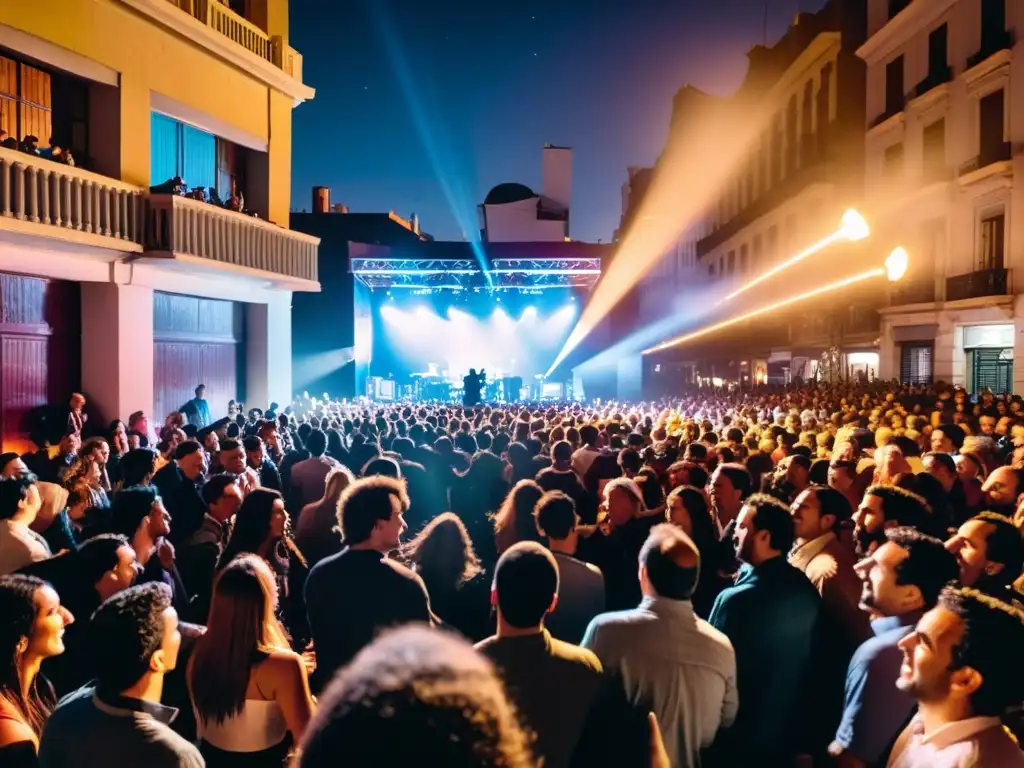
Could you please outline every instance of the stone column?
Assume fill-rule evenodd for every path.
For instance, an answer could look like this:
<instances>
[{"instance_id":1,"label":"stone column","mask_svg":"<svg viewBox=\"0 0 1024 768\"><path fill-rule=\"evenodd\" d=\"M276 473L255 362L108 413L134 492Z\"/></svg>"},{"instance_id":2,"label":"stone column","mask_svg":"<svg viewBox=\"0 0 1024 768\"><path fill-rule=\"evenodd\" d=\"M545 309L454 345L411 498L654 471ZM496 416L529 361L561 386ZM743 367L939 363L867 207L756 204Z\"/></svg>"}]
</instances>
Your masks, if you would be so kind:
<instances>
[{"instance_id":1,"label":"stone column","mask_svg":"<svg viewBox=\"0 0 1024 768\"><path fill-rule=\"evenodd\" d=\"M276 402L283 408L292 401L291 292L280 292L267 304L246 304L246 402L248 406L266 409L271 402ZM330 329L324 328L323 333L331 333Z\"/></svg>"},{"instance_id":2,"label":"stone column","mask_svg":"<svg viewBox=\"0 0 1024 768\"><path fill-rule=\"evenodd\" d=\"M85 282L81 287L82 335L81 367L83 392L101 412L107 422L116 418L126 421L132 412L143 410L154 424L162 423L162 415L153 414L154 384L153 290L146 287L108 283Z\"/></svg>"}]
</instances>

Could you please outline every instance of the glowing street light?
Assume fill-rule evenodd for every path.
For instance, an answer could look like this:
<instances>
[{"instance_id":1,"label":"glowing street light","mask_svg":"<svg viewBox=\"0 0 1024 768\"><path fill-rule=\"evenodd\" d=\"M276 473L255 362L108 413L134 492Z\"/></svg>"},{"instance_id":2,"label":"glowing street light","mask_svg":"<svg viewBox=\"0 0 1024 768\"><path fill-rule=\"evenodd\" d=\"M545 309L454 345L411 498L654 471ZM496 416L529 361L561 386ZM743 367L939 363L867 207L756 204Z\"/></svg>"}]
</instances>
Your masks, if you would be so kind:
<instances>
[{"instance_id":1,"label":"glowing street light","mask_svg":"<svg viewBox=\"0 0 1024 768\"><path fill-rule=\"evenodd\" d=\"M907 251L902 247L896 247L885 261L886 276L890 282L895 282L901 279L905 274L908 267L909 257Z\"/></svg>"},{"instance_id":2,"label":"glowing street light","mask_svg":"<svg viewBox=\"0 0 1024 768\"><path fill-rule=\"evenodd\" d=\"M725 297L724 301L728 301L736 297L787 269L818 253L832 245L839 242L857 242L865 239L870 236L870 227L862 215L855 210L849 209L843 214L840 224L837 230L785 261L747 282Z\"/></svg>"},{"instance_id":3,"label":"glowing street light","mask_svg":"<svg viewBox=\"0 0 1024 768\"><path fill-rule=\"evenodd\" d=\"M884 277L893 282L902 278L907 270L908 262L908 254L904 248L900 247L894 250L885 261L884 267L878 267L759 308L666 341L643 351L644 355L681 345L698 338L814 297L829 293L872 278Z\"/></svg>"}]
</instances>

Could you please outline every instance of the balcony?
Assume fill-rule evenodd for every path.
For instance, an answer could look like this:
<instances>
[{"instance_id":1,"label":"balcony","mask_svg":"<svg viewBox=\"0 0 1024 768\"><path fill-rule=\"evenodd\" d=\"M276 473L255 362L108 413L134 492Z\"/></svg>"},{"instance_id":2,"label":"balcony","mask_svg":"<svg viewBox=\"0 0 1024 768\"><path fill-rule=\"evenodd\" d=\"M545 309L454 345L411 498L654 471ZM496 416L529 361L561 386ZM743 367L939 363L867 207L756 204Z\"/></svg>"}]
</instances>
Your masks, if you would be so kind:
<instances>
[{"instance_id":1,"label":"balcony","mask_svg":"<svg viewBox=\"0 0 1024 768\"><path fill-rule=\"evenodd\" d=\"M904 111L906 106L906 98L895 101L896 103L888 104L883 112L875 117L869 124L868 129L870 130L876 128Z\"/></svg>"},{"instance_id":2,"label":"balcony","mask_svg":"<svg viewBox=\"0 0 1024 768\"><path fill-rule=\"evenodd\" d=\"M53 238L75 243L124 251L141 251L143 240L142 222L143 190L120 181L19 151L0 148L0 231Z\"/></svg>"},{"instance_id":3,"label":"balcony","mask_svg":"<svg viewBox=\"0 0 1024 768\"><path fill-rule=\"evenodd\" d=\"M925 303L931 303L936 302L935 279L918 279L909 281L902 281L891 284L890 293L890 306L898 306Z\"/></svg>"},{"instance_id":4,"label":"balcony","mask_svg":"<svg viewBox=\"0 0 1024 768\"><path fill-rule=\"evenodd\" d=\"M1016 36L1013 30L1005 30L992 34L983 34L981 49L967 60L967 70L972 69L985 61L1000 51L1012 49L1016 42Z\"/></svg>"},{"instance_id":5,"label":"balcony","mask_svg":"<svg viewBox=\"0 0 1024 768\"><path fill-rule=\"evenodd\" d=\"M173 5L186 12L205 25L225 36L244 48L269 62L275 63L274 43L264 31L217 0L167 0Z\"/></svg>"},{"instance_id":6,"label":"balcony","mask_svg":"<svg viewBox=\"0 0 1024 768\"><path fill-rule=\"evenodd\" d=\"M211 261L235 271L254 274L289 285L297 289L308 288L317 281L317 255L319 238L282 228L264 220L189 198L168 194L154 194L149 196L146 208L147 256L160 256L198 264Z\"/></svg>"},{"instance_id":7,"label":"balcony","mask_svg":"<svg viewBox=\"0 0 1024 768\"><path fill-rule=\"evenodd\" d=\"M968 185L993 175L1012 175L1012 145L1009 141L982 147L981 153L960 166L958 170L959 181L963 185Z\"/></svg>"},{"instance_id":8,"label":"balcony","mask_svg":"<svg viewBox=\"0 0 1024 768\"><path fill-rule=\"evenodd\" d=\"M947 65L941 69L931 73L915 87L913 93L913 98L917 99L943 85L952 81L952 68Z\"/></svg>"},{"instance_id":9,"label":"balcony","mask_svg":"<svg viewBox=\"0 0 1024 768\"><path fill-rule=\"evenodd\" d=\"M814 184L830 182L835 173L836 165L832 159L820 159L812 164L805 166L794 172L788 172L783 181L774 181L771 187L735 216L696 244L696 255L699 260L710 252L724 243L755 221ZM827 150L816 153L817 158L831 158Z\"/></svg>"},{"instance_id":10,"label":"balcony","mask_svg":"<svg viewBox=\"0 0 1024 768\"><path fill-rule=\"evenodd\" d=\"M146 16L275 89L292 97L297 101L312 99L315 91L302 83L302 57L279 36L272 36L218 0L120 0L124 4Z\"/></svg>"},{"instance_id":11,"label":"balcony","mask_svg":"<svg viewBox=\"0 0 1024 768\"><path fill-rule=\"evenodd\" d=\"M1003 296L1008 294L1008 270L1003 268L982 270L947 278L946 285L946 301L952 301L993 296Z\"/></svg>"}]
</instances>

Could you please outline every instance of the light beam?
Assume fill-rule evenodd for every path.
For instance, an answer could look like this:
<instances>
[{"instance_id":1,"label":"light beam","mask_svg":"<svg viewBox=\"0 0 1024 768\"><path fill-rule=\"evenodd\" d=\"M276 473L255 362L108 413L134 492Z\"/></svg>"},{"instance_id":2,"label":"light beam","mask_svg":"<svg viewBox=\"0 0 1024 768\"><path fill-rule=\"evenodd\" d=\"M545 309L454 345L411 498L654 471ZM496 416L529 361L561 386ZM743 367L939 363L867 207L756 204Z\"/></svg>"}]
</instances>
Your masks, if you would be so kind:
<instances>
[{"instance_id":1,"label":"light beam","mask_svg":"<svg viewBox=\"0 0 1024 768\"><path fill-rule=\"evenodd\" d=\"M645 350L642 354L646 355L684 344L695 339L735 325L762 315L779 310L799 302L873 278L887 275L887 269L879 267L773 303L669 340Z\"/></svg>"},{"instance_id":2,"label":"light beam","mask_svg":"<svg viewBox=\"0 0 1024 768\"><path fill-rule=\"evenodd\" d=\"M821 240L813 244L796 255L747 282L725 297L723 301L729 301L808 258L838 242L856 242L867 238L870 234L870 228L862 216L857 211L850 209L844 214L838 229Z\"/></svg>"}]
</instances>

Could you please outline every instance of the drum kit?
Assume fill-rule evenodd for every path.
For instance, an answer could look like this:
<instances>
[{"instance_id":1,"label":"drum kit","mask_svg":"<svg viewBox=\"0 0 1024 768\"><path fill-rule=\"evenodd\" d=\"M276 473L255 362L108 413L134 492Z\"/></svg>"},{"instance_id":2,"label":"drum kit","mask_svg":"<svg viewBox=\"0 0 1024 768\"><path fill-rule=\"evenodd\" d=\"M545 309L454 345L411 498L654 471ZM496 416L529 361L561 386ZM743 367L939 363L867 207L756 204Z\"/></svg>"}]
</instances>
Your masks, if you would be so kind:
<instances>
[{"instance_id":1,"label":"drum kit","mask_svg":"<svg viewBox=\"0 0 1024 768\"><path fill-rule=\"evenodd\" d=\"M429 371L411 374L411 400L421 402L461 402L464 394L462 378L452 376L449 371L440 372L432 364ZM522 377L508 375L499 371L495 376L488 376L483 388L483 399L488 402L520 402L523 383Z\"/></svg>"}]
</instances>

